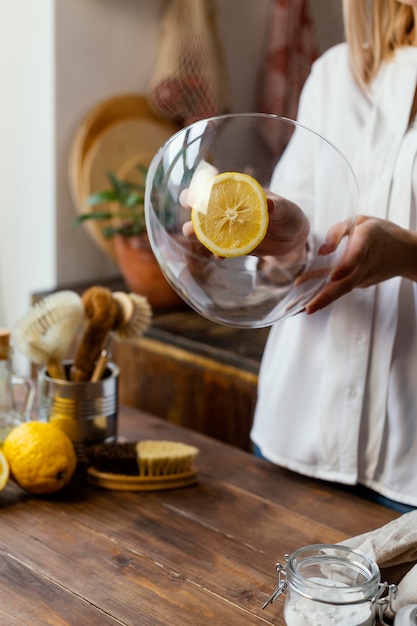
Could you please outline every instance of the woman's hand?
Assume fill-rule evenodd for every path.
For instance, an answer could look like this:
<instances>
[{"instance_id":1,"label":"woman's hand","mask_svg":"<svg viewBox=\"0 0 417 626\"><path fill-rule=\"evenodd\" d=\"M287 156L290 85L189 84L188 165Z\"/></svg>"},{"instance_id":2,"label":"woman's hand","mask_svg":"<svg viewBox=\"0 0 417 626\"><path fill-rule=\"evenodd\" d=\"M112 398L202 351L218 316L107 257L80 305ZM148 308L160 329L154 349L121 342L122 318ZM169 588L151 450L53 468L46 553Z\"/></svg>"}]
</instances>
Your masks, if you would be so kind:
<instances>
[{"instance_id":1,"label":"woman's hand","mask_svg":"<svg viewBox=\"0 0 417 626\"><path fill-rule=\"evenodd\" d=\"M306 244L310 228L309 220L302 210L294 203L287 199L272 193L268 192L267 197L269 216L269 223L267 232L264 239L255 250L256 254L261 255L266 255L277 258L280 262L289 265L295 265L305 260L306 252Z\"/></svg>"},{"instance_id":2,"label":"woman's hand","mask_svg":"<svg viewBox=\"0 0 417 626\"><path fill-rule=\"evenodd\" d=\"M349 237L343 257L339 264L330 272L330 280L312 300L306 305L306 312L310 314L327 306L331 303L356 287L363 288L379 283L395 276L403 276L417 281L417 236L415 232L406 230L389 221L360 215ZM342 238L346 233L346 223L342 222L331 228L327 235L326 242L320 247L318 254L325 255L334 252Z\"/></svg>"},{"instance_id":3,"label":"woman's hand","mask_svg":"<svg viewBox=\"0 0 417 626\"><path fill-rule=\"evenodd\" d=\"M253 254L272 257L284 265L295 265L304 261L306 254L306 244L310 227L309 220L300 208L294 203L271 192L267 192L267 198L269 217L269 223L266 236L253 252ZM191 221L184 223L183 234L187 237L192 237L194 233ZM182 206L187 206L187 196L182 195L181 200Z\"/></svg>"}]
</instances>

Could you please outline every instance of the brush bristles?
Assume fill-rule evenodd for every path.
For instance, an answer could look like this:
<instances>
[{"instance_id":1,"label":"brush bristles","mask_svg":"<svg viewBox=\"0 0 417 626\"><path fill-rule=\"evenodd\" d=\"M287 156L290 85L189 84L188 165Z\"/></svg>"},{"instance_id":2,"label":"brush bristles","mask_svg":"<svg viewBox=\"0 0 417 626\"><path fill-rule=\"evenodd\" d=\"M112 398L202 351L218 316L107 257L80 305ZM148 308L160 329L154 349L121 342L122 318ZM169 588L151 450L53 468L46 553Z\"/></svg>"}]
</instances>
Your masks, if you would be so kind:
<instances>
[{"instance_id":1,"label":"brush bristles","mask_svg":"<svg viewBox=\"0 0 417 626\"><path fill-rule=\"evenodd\" d=\"M195 458L198 453L198 449L192 446L178 442L164 441L153 441L141 441L136 446L136 450L140 476L163 476L187 472L191 470Z\"/></svg>"},{"instance_id":2,"label":"brush bristles","mask_svg":"<svg viewBox=\"0 0 417 626\"><path fill-rule=\"evenodd\" d=\"M146 297L133 293L128 294L121 292L114 292L113 296L118 304L121 311L125 313L121 318L120 323L115 325L114 332L115 338L121 341L130 342L140 338L150 325L152 318L152 309Z\"/></svg>"},{"instance_id":3,"label":"brush bristles","mask_svg":"<svg viewBox=\"0 0 417 626\"><path fill-rule=\"evenodd\" d=\"M58 361L64 356L74 339L83 315L83 307L81 297L75 292L65 290L47 296L34 305L23 317L18 320L12 331L12 339L16 348L35 363L40 364L47 364L50 360Z\"/></svg>"}]
</instances>

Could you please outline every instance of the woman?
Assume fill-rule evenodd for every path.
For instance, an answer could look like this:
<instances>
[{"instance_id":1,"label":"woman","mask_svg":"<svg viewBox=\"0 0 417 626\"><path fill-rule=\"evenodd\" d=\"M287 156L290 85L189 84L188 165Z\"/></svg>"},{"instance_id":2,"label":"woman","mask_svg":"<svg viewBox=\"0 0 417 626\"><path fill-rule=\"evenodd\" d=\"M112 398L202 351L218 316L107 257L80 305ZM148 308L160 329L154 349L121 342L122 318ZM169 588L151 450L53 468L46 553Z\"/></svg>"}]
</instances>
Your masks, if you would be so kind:
<instances>
[{"instance_id":1,"label":"woman","mask_svg":"<svg viewBox=\"0 0 417 626\"><path fill-rule=\"evenodd\" d=\"M255 446L265 459L305 475L349 485L360 485L400 511L417 505L417 284L399 277L390 278L398 271L385 270L384 282L366 289L356 289L314 315L298 315L281 322L271 329L260 371L258 399L251 436ZM375 228L382 243L381 225L413 231L416 225L417 171L417 126L415 122L417 73L417 0L344 0L344 17L347 42L330 49L314 65L300 99L298 121L321 133L337 145L353 165L360 187L360 213L369 216L358 218L358 227L348 243L352 246L364 228ZM313 312L336 297L334 279L310 305L306 311ZM319 252L324 254L336 246L339 235L336 226ZM366 273L356 281L360 287L368 284ZM410 255L415 249L415 241L410 246ZM349 246L345 258L349 261Z\"/></svg>"}]
</instances>

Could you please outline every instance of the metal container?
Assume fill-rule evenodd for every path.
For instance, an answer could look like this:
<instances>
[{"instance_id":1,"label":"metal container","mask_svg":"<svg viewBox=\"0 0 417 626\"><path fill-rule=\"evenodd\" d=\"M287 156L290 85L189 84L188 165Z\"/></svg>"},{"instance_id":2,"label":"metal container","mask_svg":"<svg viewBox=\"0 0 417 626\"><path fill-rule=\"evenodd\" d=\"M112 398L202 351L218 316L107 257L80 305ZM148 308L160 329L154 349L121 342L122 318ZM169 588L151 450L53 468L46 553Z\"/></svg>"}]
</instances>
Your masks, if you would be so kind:
<instances>
[{"instance_id":1,"label":"metal container","mask_svg":"<svg viewBox=\"0 0 417 626\"><path fill-rule=\"evenodd\" d=\"M114 441L117 436L118 398L118 384L120 370L116 364L109 362L102 378L95 382L77 382L52 378L47 373L46 369L41 370L38 383L39 399L39 419L43 421L49 421L57 424L70 436L80 457L84 446L93 445L97 443ZM68 378L73 361L65 361L64 365Z\"/></svg>"}]
</instances>

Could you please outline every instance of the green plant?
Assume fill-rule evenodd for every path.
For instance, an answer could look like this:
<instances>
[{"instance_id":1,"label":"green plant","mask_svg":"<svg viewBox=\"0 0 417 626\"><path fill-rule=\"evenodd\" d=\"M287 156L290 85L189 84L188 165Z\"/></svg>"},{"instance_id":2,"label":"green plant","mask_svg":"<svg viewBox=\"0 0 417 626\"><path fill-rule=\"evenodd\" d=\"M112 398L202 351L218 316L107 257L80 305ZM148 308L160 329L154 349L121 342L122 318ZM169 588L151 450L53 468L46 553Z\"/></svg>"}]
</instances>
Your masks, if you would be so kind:
<instances>
[{"instance_id":1,"label":"green plant","mask_svg":"<svg viewBox=\"0 0 417 626\"><path fill-rule=\"evenodd\" d=\"M104 221L113 220L112 224L103 227L103 233L106 238L110 238L117 234L127 237L140 234L146 231L144 211L144 196L145 184L140 184L134 183L120 179L114 172L110 171L106 174L112 188L98 191L89 196L87 200L88 205L93 206L104 204L117 203L120 207L111 210L95 211L77 216L73 222L73 226L77 226L89 220ZM145 181L147 168L138 164L137 168Z\"/></svg>"}]
</instances>

